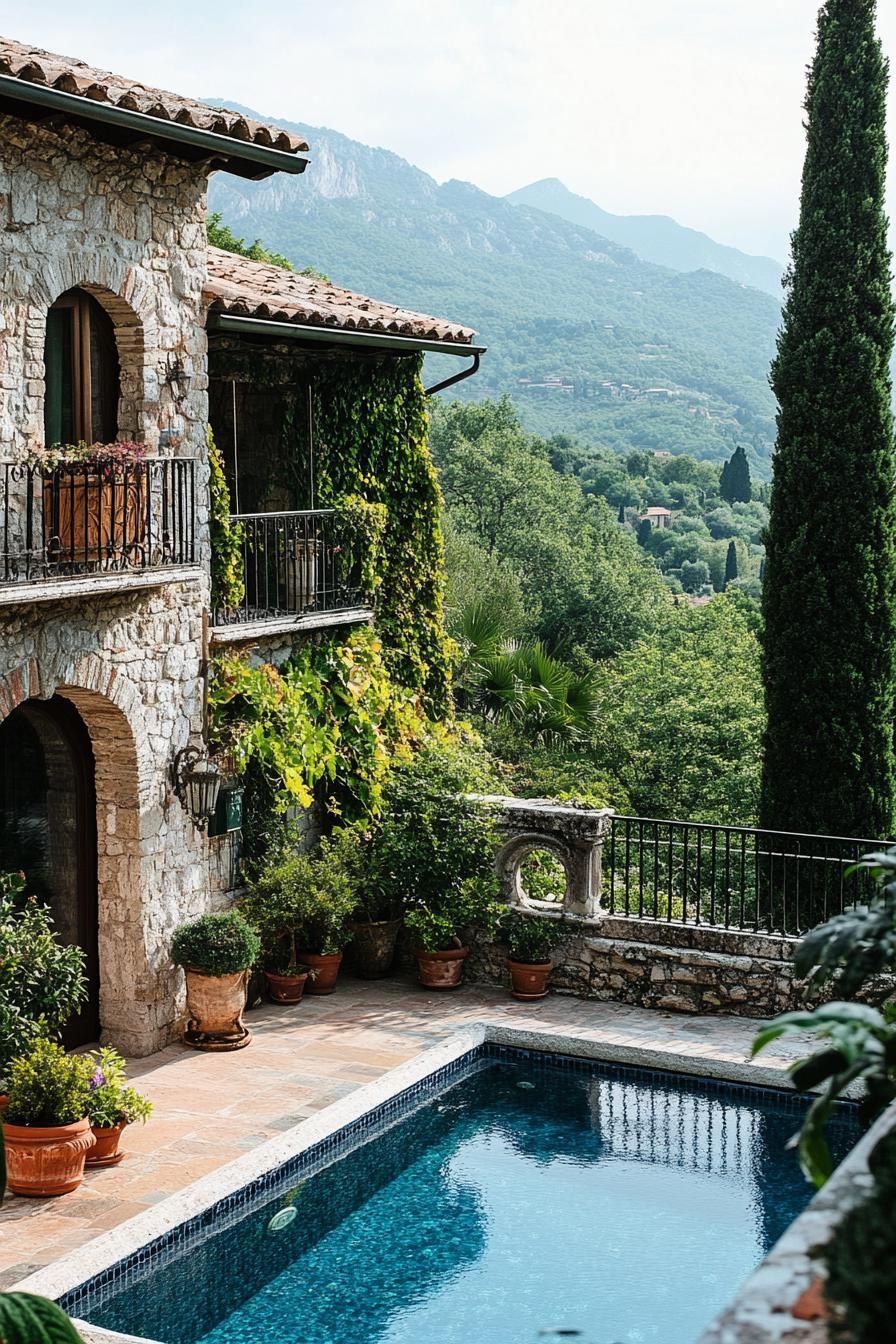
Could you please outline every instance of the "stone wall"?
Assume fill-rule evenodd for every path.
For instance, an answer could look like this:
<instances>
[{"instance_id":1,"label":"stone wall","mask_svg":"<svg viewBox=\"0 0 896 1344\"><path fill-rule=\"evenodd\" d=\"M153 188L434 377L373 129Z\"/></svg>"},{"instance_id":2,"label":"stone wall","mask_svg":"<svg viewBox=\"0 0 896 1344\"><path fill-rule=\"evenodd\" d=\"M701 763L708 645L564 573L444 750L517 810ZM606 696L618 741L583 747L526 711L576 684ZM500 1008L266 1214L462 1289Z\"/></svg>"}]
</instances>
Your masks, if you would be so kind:
<instances>
[{"instance_id":1,"label":"stone wall","mask_svg":"<svg viewBox=\"0 0 896 1344\"><path fill-rule=\"evenodd\" d=\"M169 1041L179 1018L182 976L169 963L170 936L177 924L225 900L222 884L209 882L207 845L172 792L170 771L175 752L203 730L203 613L208 606L205 429L207 418L207 367L202 292L207 266L205 227L207 169L171 158L158 148L113 149L73 125L30 124L0 115L0 195L4 216L0 245L0 456L16 459L43 441L46 312L59 295L76 286L85 289L105 308L114 325L120 368L118 438L144 441L151 451L198 459L196 524L202 565L192 578L134 589L123 574L120 590L101 596L65 596L19 605L0 604L0 720L26 699L59 694L74 703L89 730L96 763L99 902L100 1008L104 1037L129 1054L145 1054Z\"/></svg>"},{"instance_id":2,"label":"stone wall","mask_svg":"<svg viewBox=\"0 0 896 1344\"><path fill-rule=\"evenodd\" d=\"M679 925L656 921L606 916L589 920L569 921L557 932L562 934L553 958L555 965L551 983L554 991L597 1000L609 1000L662 1010L689 1013L726 1013L765 1018L799 1005L802 983L795 978L792 959L797 940L765 935ZM507 985L506 948L497 944L478 944L468 962L468 978L489 984Z\"/></svg>"},{"instance_id":3,"label":"stone wall","mask_svg":"<svg viewBox=\"0 0 896 1344\"><path fill-rule=\"evenodd\" d=\"M55 129L0 115L0 191L5 225L0 233L0 456L12 456L43 441L44 345L47 308L63 293L74 287L86 288L107 310L115 326L121 369L119 437L143 440L154 450L164 429L180 435L185 457L202 453L207 415L206 341L200 298L208 267L205 228L207 169L173 160L158 150L121 150L97 143L88 132L67 124ZM171 385L170 369L178 360L186 377L186 387Z\"/></svg>"}]
</instances>

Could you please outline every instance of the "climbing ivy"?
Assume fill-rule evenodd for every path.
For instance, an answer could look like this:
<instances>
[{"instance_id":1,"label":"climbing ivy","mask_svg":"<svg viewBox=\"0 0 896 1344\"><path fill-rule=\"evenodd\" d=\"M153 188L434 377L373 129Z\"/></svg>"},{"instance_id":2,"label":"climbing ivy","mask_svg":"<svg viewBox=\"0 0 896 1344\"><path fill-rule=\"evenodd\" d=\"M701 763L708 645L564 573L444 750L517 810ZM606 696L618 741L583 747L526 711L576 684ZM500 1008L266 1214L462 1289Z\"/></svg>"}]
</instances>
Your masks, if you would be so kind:
<instances>
[{"instance_id":1,"label":"climbing ivy","mask_svg":"<svg viewBox=\"0 0 896 1344\"><path fill-rule=\"evenodd\" d=\"M315 439L321 501L333 505L351 494L386 507L386 520L380 548L377 626L383 642L386 665L399 685L420 694L425 712L436 720L450 714L449 652L443 625L443 546L440 519L440 492L426 442L427 426L424 392L420 378L421 356L386 358L381 362L335 363L321 368L313 385Z\"/></svg>"},{"instance_id":2,"label":"climbing ivy","mask_svg":"<svg viewBox=\"0 0 896 1344\"><path fill-rule=\"evenodd\" d=\"M317 793L325 800L329 813L353 820L374 816L381 803L383 785L393 760L405 753L423 730L424 722L416 695L393 684L386 669L381 641L371 629L358 628L348 638L303 644L281 667L253 662L248 655L229 653L214 660L209 699L211 743L216 750L232 757L240 775L252 766L265 780L274 810L282 814L291 806L310 807Z\"/></svg>"},{"instance_id":3,"label":"climbing ivy","mask_svg":"<svg viewBox=\"0 0 896 1344\"><path fill-rule=\"evenodd\" d=\"M230 495L220 453L209 424L207 431L210 513L209 520L211 547L211 598L213 608L219 609L239 606L244 596L244 579L242 557L243 530L241 525L232 521L230 515Z\"/></svg>"}]
</instances>

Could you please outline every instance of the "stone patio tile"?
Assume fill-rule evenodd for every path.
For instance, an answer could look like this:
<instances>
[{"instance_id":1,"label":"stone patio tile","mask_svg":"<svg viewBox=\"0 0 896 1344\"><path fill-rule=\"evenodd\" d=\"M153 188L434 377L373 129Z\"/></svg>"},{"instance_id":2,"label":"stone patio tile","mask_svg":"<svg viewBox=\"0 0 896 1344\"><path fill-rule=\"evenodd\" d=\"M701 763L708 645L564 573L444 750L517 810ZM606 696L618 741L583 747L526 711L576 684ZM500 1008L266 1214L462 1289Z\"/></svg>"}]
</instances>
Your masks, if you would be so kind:
<instances>
[{"instance_id":1,"label":"stone patio tile","mask_svg":"<svg viewBox=\"0 0 896 1344\"><path fill-rule=\"evenodd\" d=\"M297 1008L265 1005L246 1014L254 1039L244 1051L213 1055L175 1045L131 1065L131 1077L156 1105L148 1125L128 1127L122 1143L127 1156L119 1167L90 1173L81 1189L58 1200L9 1199L0 1211L0 1287L16 1282L33 1270L114 1227L227 1162L320 1111L334 1101L454 1033L462 1025L483 1020L525 1026L554 1035L570 1032L617 1046L663 1047L701 1058L743 1061L747 1056L757 1023L733 1018L684 1018L607 1002L589 1002L555 995L536 1005L517 1004L503 991L470 987L453 994L430 994L402 980L362 983L346 979L332 997L309 997ZM779 1069L799 1055L803 1043L787 1040L761 1061Z\"/></svg>"}]
</instances>

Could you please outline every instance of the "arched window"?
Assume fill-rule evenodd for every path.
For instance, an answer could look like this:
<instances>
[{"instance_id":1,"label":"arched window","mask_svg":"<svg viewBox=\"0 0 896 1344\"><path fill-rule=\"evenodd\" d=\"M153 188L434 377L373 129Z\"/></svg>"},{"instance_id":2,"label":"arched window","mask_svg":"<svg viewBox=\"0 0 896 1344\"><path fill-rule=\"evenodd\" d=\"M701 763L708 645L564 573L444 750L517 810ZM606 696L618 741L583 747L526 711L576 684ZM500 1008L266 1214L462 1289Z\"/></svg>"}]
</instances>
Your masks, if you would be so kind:
<instances>
[{"instance_id":1,"label":"arched window","mask_svg":"<svg viewBox=\"0 0 896 1344\"><path fill-rule=\"evenodd\" d=\"M47 445L76 442L110 442L116 438L120 388L119 365L114 326L109 316L95 298L83 290L73 289L62 295L52 306L47 315L45 354L45 441Z\"/></svg>"}]
</instances>

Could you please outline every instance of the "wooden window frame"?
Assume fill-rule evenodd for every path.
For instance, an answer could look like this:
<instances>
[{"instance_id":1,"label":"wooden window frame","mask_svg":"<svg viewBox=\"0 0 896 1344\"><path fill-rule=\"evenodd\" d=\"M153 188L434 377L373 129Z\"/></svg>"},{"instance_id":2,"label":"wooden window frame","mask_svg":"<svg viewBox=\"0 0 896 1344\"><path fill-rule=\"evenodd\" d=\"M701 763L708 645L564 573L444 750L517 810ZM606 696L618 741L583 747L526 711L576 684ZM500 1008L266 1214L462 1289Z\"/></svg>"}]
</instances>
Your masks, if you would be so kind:
<instances>
[{"instance_id":1,"label":"wooden window frame","mask_svg":"<svg viewBox=\"0 0 896 1344\"><path fill-rule=\"evenodd\" d=\"M52 306L53 310L73 309L72 334L72 402L73 440L92 442L92 379L90 325L90 306L87 293L68 293L59 298Z\"/></svg>"}]
</instances>

